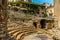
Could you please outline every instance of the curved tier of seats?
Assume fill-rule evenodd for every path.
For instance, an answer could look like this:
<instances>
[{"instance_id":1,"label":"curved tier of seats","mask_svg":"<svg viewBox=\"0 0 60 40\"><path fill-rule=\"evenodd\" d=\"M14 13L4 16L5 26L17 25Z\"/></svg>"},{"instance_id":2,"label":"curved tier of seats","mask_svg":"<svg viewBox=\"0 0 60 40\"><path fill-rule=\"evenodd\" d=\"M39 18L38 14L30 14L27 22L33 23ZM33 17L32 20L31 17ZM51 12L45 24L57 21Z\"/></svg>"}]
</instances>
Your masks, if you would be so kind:
<instances>
[{"instance_id":1,"label":"curved tier of seats","mask_svg":"<svg viewBox=\"0 0 60 40\"><path fill-rule=\"evenodd\" d=\"M37 30L33 27L22 27L20 28L13 28L9 29L8 27L8 33L11 38L15 38L17 40L22 40L23 37L32 33L35 33L36 31Z\"/></svg>"}]
</instances>

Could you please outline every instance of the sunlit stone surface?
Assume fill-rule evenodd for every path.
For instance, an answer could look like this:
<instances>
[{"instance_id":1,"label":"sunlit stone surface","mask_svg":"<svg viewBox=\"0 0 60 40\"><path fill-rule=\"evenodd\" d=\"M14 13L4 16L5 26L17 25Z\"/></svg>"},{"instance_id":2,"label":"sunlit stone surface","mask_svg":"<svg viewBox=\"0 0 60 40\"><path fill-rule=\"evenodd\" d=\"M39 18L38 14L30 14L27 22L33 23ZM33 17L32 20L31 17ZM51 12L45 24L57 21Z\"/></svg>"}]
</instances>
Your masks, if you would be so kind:
<instances>
[{"instance_id":1,"label":"sunlit stone surface","mask_svg":"<svg viewBox=\"0 0 60 40\"><path fill-rule=\"evenodd\" d=\"M44 34L37 34L35 33L24 37L22 40L52 40L54 39L50 38Z\"/></svg>"}]
</instances>

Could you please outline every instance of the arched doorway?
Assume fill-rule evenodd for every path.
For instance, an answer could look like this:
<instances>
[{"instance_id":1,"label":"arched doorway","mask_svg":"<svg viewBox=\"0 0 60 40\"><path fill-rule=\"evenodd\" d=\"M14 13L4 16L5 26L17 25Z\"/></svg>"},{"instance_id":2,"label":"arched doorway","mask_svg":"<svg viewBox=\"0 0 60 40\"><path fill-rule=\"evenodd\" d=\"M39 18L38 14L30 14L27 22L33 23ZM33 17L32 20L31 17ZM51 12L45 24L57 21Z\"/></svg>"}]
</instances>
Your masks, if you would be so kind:
<instances>
[{"instance_id":1,"label":"arched doorway","mask_svg":"<svg viewBox=\"0 0 60 40\"><path fill-rule=\"evenodd\" d=\"M45 19L41 19L40 23L41 25L42 30L43 29L46 28L46 20Z\"/></svg>"}]
</instances>

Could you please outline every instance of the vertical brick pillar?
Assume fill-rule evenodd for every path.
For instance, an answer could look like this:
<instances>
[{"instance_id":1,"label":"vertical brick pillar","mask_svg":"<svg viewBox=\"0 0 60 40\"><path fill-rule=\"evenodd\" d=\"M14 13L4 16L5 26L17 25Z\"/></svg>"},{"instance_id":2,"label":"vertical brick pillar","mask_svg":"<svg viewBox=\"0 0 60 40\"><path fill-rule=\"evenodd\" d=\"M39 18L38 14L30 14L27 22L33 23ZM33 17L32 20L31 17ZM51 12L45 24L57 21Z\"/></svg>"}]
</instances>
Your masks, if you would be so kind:
<instances>
[{"instance_id":1,"label":"vertical brick pillar","mask_svg":"<svg viewBox=\"0 0 60 40\"><path fill-rule=\"evenodd\" d=\"M7 15L5 11L6 10L0 10L0 40L5 40L5 39L7 32L6 33L7 29Z\"/></svg>"},{"instance_id":2,"label":"vertical brick pillar","mask_svg":"<svg viewBox=\"0 0 60 40\"><path fill-rule=\"evenodd\" d=\"M6 40L7 32L7 14L6 10L7 6L7 0L2 0L0 2L1 2L0 5L0 40ZM4 3L2 2L4 1Z\"/></svg>"},{"instance_id":3,"label":"vertical brick pillar","mask_svg":"<svg viewBox=\"0 0 60 40\"><path fill-rule=\"evenodd\" d=\"M60 27L60 7L59 9L60 5L60 0L54 0L55 4L54 5L54 13L56 17L56 19L54 20L58 21L58 25L57 23L59 29Z\"/></svg>"}]
</instances>

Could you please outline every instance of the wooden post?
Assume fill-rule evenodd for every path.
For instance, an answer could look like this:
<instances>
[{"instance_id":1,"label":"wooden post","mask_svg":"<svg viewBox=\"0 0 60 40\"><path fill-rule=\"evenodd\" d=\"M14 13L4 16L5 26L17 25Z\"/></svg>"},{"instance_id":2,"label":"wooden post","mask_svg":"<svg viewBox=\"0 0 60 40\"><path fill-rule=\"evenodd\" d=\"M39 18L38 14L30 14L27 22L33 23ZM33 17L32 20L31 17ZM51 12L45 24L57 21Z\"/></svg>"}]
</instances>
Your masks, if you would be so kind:
<instances>
[{"instance_id":1,"label":"wooden post","mask_svg":"<svg viewBox=\"0 0 60 40\"><path fill-rule=\"evenodd\" d=\"M7 14L6 10L7 6L7 0L0 0L0 40L6 40L7 32Z\"/></svg>"}]
</instances>

